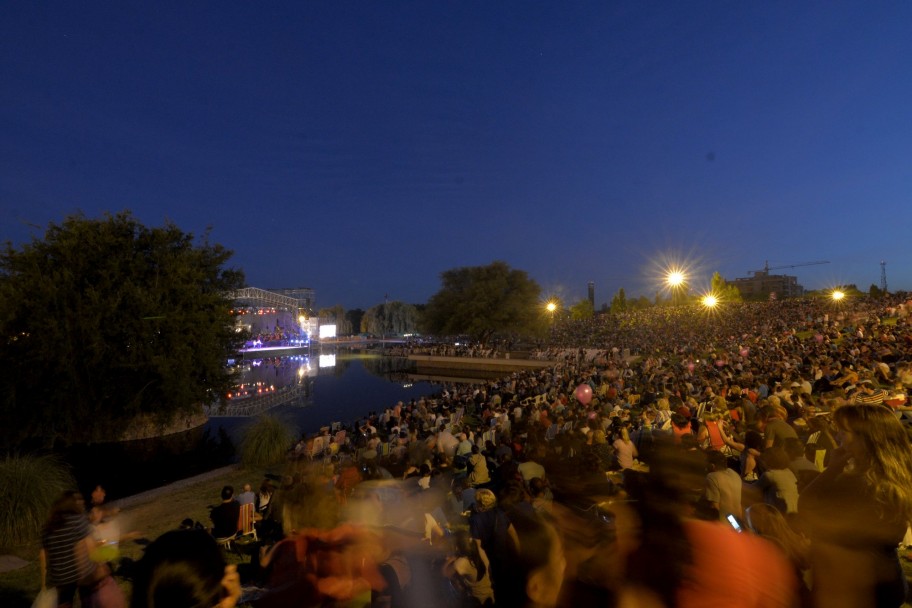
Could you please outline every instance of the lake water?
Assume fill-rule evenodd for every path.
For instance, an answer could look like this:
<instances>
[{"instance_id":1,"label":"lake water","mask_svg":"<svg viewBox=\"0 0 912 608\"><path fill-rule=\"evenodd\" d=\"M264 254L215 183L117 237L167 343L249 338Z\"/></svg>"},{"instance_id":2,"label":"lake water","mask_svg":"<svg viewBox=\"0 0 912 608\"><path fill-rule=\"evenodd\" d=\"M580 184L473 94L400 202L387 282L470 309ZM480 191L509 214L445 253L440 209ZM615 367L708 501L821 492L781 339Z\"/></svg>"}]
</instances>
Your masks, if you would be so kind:
<instances>
[{"instance_id":1,"label":"lake water","mask_svg":"<svg viewBox=\"0 0 912 608\"><path fill-rule=\"evenodd\" d=\"M362 353L336 353L311 356L306 359L287 357L265 360L257 365L244 366L243 377L245 382L263 384L275 381L284 387L296 382L305 384L303 396L293 402L270 409L267 414L282 418L299 433L312 433L333 422L348 422L356 420L370 411L381 411L401 400L405 402L438 392L440 387L428 382L411 382L407 376L414 368L407 360ZM205 425L212 435L224 429L233 440L239 441L246 425L250 424L251 418L213 418Z\"/></svg>"},{"instance_id":2,"label":"lake water","mask_svg":"<svg viewBox=\"0 0 912 608\"><path fill-rule=\"evenodd\" d=\"M299 433L311 433L335 421L347 422L355 420L371 411L381 411L400 400L406 401L439 392L439 386L426 382L412 382L408 379L409 365L407 360L360 353L339 352L307 357L271 357L244 362L237 382L255 392L258 387L274 387L277 393L292 382L304 386L296 400L269 410L268 414L281 417ZM110 499L131 495L234 462L244 430L254 419L250 417L210 418L206 425L190 431L161 438L121 443L73 447L61 455L73 467L80 489L88 493L98 482L106 487Z\"/></svg>"}]
</instances>

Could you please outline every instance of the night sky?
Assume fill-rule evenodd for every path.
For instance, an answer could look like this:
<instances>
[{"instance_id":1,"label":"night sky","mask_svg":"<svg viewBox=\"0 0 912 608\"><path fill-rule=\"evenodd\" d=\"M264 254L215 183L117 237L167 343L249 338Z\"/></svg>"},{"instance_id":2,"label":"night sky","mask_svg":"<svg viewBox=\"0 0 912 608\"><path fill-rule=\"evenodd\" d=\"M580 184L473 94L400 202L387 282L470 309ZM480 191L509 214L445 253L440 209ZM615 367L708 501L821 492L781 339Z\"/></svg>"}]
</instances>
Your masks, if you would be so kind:
<instances>
[{"instance_id":1,"label":"night sky","mask_svg":"<svg viewBox=\"0 0 912 608\"><path fill-rule=\"evenodd\" d=\"M851 282L863 289L880 282L880 261L887 261L888 288L912 290L912 2L356 2L5 2L0 10L0 239L22 244L78 210L90 217L128 209L148 225L170 221L197 235L211 226L211 239L236 251L233 260L254 287L313 287L318 306L371 307L385 298L423 304L440 287L439 273L450 268L506 261L570 303L586 297L586 282L595 281L597 306L623 286L629 295L654 295L664 264L686 264L696 291L718 270L730 280L762 267L828 260L830 264L787 269L809 290Z\"/></svg>"}]
</instances>

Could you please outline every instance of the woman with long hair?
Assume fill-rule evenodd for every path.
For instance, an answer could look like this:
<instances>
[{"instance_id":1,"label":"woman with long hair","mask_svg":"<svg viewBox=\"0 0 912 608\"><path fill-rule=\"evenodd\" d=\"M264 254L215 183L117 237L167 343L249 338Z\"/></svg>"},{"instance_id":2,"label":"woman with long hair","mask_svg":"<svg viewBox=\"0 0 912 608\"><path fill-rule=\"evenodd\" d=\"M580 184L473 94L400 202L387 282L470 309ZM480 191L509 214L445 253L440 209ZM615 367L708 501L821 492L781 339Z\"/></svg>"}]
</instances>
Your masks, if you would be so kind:
<instances>
[{"instance_id":1,"label":"woman with long hair","mask_svg":"<svg viewBox=\"0 0 912 608\"><path fill-rule=\"evenodd\" d=\"M832 608L856 606L896 607L904 604L906 583L896 550L912 517L912 445L905 430L889 409L883 406L855 404L840 407L833 414L840 448L834 451L827 469L803 491L799 503L799 514L812 542L810 559L813 578L814 606Z\"/></svg>"},{"instance_id":2,"label":"woman with long hair","mask_svg":"<svg viewBox=\"0 0 912 608\"><path fill-rule=\"evenodd\" d=\"M630 438L627 426L621 426L617 433L617 437L614 442L613 446L616 452L618 465L622 469L630 469L634 467L634 459L639 455L635 444Z\"/></svg>"}]
</instances>

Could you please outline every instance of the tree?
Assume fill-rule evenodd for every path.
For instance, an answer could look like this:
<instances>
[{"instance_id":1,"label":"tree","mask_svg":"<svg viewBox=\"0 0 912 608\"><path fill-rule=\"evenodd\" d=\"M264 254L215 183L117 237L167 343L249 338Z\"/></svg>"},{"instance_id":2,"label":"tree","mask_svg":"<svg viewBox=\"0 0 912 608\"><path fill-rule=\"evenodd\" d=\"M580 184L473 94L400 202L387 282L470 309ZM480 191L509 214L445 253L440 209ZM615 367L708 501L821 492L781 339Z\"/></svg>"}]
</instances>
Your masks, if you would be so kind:
<instances>
[{"instance_id":1,"label":"tree","mask_svg":"<svg viewBox=\"0 0 912 608\"><path fill-rule=\"evenodd\" d=\"M159 228L146 228L126 212L96 220L73 215L60 224L50 224L44 236L18 248L7 242L0 255L0 442L10 447L25 437L76 442L117 438L127 424L146 417L164 425L176 414L200 412L200 406L215 401L232 386L225 361L245 337L236 332L227 291L243 286L242 272L224 267L232 252L203 238L199 243L171 223Z\"/></svg>"},{"instance_id":2,"label":"tree","mask_svg":"<svg viewBox=\"0 0 912 608\"><path fill-rule=\"evenodd\" d=\"M735 286L730 284L723 278L719 272L715 272L712 277L711 282L711 293L717 297L721 302L743 302L743 297L739 289Z\"/></svg>"},{"instance_id":3,"label":"tree","mask_svg":"<svg viewBox=\"0 0 912 608\"><path fill-rule=\"evenodd\" d=\"M318 317L323 320L328 321L332 321L336 326L336 334L341 336L351 335L353 333L351 324L343 308L340 304L329 308L323 308L318 311Z\"/></svg>"},{"instance_id":4,"label":"tree","mask_svg":"<svg viewBox=\"0 0 912 608\"><path fill-rule=\"evenodd\" d=\"M653 306L653 304L648 297L642 295L637 298L628 302L628 309L633 310L642 310L647 309Z\"/></svg>"},{"instance_id":5,"label":"tree","mask_svg":"<svg viewBox=\"0 0 912 608\"><path fill-rule=\"evenodd\" d=\"M352 333L359 331L360 333L361 322L365 312L363 309L358 308L346 311L345 317L351 329Z\"/></svg>"},{"instance_id":6,"label":"tree","mask_svg":"<svg viewBox=\"0 0 912 608\"><path fill-rule=\"evenodd\" d=\"M465 267L448 270L441 274L442 287L428 302L424 316L427 332L438 335L450 335L467 334L484 344L496 333L533 334L543 329L542 307L539 302L540 286L523 271L511 269L505 262L496 261L487 266Z\"/></svg>"},{"instance_id":7,"label":"tree","mask_svg":"<svg viewBox=\"0 0 912 608\"><path fill-rule=\"evenodd\" d=\"M586 297L575 304L570 309L571 317L575 320L582 320L591 319L594 315L594 308L591 302Z\"/></svg>"},{"instance_id":8,"label":"tree","mask_svg":"<svg viewBox=\"0 0 912 608\"><path fill-rule=\"evenodd\" d=\"M868 295L872 298L880 298L885 295L883 291L875 284L872 283L869 288L869 293Z\"/></svg>"},{"instance_id":9,"label":"tree","mask_svg":"<svg viewBox=\"0 0 912 608\"><path fill-rule=\"evenodd\" d=\"M628 305L624 288L620 288L617 294L613 298L610 305L610 313L616 314L627 310Z\"/></svg>"},{"instance_id":10,"label":"tree","mask_svg":"<svg viewBox=\"0 0 912 608\"><path fill-rule=\"evenodd\" d=\"M418 324L418 314L415 306L398 301L394 301L380 304L371 308L362 315L361 326L361 332L382 336L386 335L390 336L416 333Z\"/></svg>"}]
</instances>

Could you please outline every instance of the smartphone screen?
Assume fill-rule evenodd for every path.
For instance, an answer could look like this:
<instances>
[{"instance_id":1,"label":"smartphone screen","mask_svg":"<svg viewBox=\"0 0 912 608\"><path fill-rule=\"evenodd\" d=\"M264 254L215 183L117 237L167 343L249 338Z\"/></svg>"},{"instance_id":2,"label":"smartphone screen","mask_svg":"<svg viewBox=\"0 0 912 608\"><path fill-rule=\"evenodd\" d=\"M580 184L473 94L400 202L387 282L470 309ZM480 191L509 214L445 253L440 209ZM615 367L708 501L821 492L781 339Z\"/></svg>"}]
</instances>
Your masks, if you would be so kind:
<instances>
[{"instance_id":1,"label":"smartphone screen","mask_svg":"<svg viewBox=\"0 0 912 608\"><path fill-rule=\"evenodd\" d=\"M741 532L742 528L736 517L731 514L727 514L727 520L734 530Z\"/></svg>"}]
</instances>

